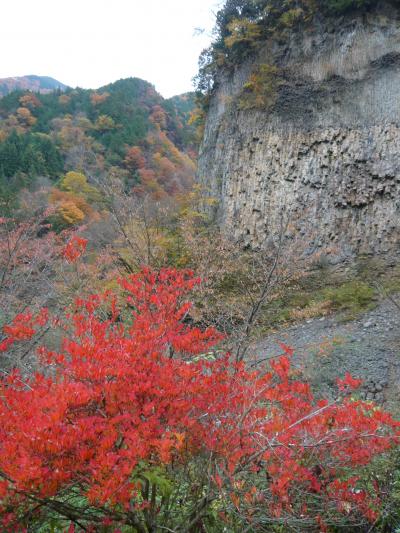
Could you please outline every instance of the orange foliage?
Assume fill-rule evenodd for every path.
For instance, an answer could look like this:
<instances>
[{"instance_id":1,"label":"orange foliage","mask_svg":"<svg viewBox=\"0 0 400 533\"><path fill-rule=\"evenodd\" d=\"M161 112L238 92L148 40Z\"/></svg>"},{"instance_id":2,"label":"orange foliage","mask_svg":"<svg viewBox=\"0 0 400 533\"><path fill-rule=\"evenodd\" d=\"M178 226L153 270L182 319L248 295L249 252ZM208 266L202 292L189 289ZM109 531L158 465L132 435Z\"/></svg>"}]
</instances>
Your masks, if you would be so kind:
<instances>
[{"instance_id":1,"label":"orange foliage","mask_svg":"<svg viewBox=\"0 0 400 533\"><path fill-rule=\"evenodd\" d=\"M58 100L60 104L65 105L69 103L71 99L71 97L67 95L63 94L64 95L60 95Z\"/></svg>"},{"instance_id":2,"label":"orange foliage","mask_svg":"<svg viewBox=\"0 0 400 533\"><path fill-rule=\"evenodd\" d=\"M25 126L32 126L36 123L37 119L33 116L28 108L24 107L19 107L17 110L17 116L20 123Z\"/></svg>"},{"instance_id":3,"label":"orange foliage","mask_svg":"<svg viewBox=\"0 0 400 533\"><path fill-rule=\"evenodd\" d=\"M154 106L152 110L152 114L150 116L150 121L157 125L161 128L166 128L167 124L167 115L165 111L161 106L157 105L155 106Z\"/></svg>"},{"instance_id":4,"label":"orange foliage","mask_svg":"<svg viewBox=\"0 0 400 533\"><path fill-rule=\"evenodd\" d=\"M172 178L176 172L176 168L172 161L165 156L163 156L159 153L155 153L153 160L156 168L162 176L168 179Z\"/></svg>"},{"instance_id":5,"label":"orange foliage","mask_svg":"<svg viewBox=\"0 0 400 533\"><path fill-rule=\"evenodd\" d=\"M90 99L93 106L96 106L101 104L107 100L110 95L107 92L103 93L97 93L95 92L91 94Z\"/></svg>"},{"instance_id":6,"label":"orange foliage","mask_svg":"<svg viewBox=\"0 0 400 533\"><path fill-rule=\"evenodd\" d=\"M153 170L144 168L138 171L140 177L141 183L141 187L136 187L134 191L138 193L145 192L150 192L156 200L164 196L165 196L165 192L159 184L157 180L156 174Z\"/></svg>"},{"instance_id":7,"label":"orange foliage","mask_svg":"<svg viewBox=\"0 0 400 533\"><path fill-rule=\"evenodd\" d=\"M91 217L94 215L94 211L84 198L73 193L61 191L58 189L52 189L50 196L50 203L54 206L56 215L65 223L69 225L74 225L82 222L87 217Z\"/></svg>"},{"instance_id":8,"label":"orange foliage","mask_svg":"<svg viewBox=\"0 0 400 533\"><path fill-rule=\"evenodd\" d=\"M126 156L124 162L127 167L131 170L136 170L144 168L146 163L143 153L140 147L134 146L127 150Z\"/></svg>"},{"instance_id":9,"label":"orange foliage","mask_svg":"<svg viewBox=\"0 0 400 533\"><path fill-rule=\"evenodd\" d=\"M60 203L57 208L56 212L61 218L64 222L70 225L75 225L82 222L85 218L84 212L72 201L67 201Z\"/></svg>"},{"instance_id":10,"label":"orange foliage","mask_svg":"<svg viewBox=\"0 0 400 533\"><path fill-rule=\"evenodd\" d=\"M185 189L193 183L194 176L196 169L194 162L188 155L180 151L168 137L166 133L158 128L157 130L150 133L147 137L146 141L149 148L148 165L153 171L151 177L144 173L144 179L139 171L142 182L143 189L152 194L160 189L167 193L173 195ZM157 188L154 187L157 182Z\"/></svg>"},{"instance_id":11,"label":"orange foliage","mask_svg":"<svg viewBox=\"0 0 400 533\"><path fill-rule=\"evenodd\" d=\"M19 101L22 107L35 108L41 106L41 102L39 100L34 94L30 93L29 93L25 95L21 97L20 97Z\"/></svg>"}]
</instances>

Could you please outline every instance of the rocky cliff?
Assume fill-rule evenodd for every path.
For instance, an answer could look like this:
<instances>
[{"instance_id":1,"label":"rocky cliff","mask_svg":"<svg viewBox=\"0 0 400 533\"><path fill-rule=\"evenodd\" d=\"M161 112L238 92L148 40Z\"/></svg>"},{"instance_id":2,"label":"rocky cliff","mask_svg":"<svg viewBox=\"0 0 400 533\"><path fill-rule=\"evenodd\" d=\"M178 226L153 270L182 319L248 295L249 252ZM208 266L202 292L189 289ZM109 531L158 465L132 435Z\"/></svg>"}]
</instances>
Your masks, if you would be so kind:
<instances>
[{"instance_id":1,"label":"rocky cliff","mask_svg":"<svg viewBox=\"0 0 400 533\"><path fill-rule=\"evenodd\" d=\"M286 239L302 238L306 243L306 254L318 249L336 261L359 254L391 254L397 252L400 244L400 9L389 5L380 4L373 12L349 15L330 20L317 17L305 27L289 31L279 38L266 42L256 56L244 62L233 71L219 73L211 99L199 165L199 178L219 200L218 216L222 226L244 245L261 246L280 231L283 220L288 220ZM253 106L250 81L258 75L258 91L264 92Z\"/></svg>"}]
</instances>

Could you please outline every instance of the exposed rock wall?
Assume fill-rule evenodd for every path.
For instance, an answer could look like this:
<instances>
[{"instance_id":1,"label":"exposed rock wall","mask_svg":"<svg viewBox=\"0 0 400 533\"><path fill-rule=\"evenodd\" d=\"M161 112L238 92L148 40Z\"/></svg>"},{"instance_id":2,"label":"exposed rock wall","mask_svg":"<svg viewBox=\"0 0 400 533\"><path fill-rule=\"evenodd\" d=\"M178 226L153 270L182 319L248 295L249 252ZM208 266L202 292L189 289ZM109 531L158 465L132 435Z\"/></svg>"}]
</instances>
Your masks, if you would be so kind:
<instances>
[{"instance_id":1,"label":"exposed rock wall","mask_svg":"<svg viewBox=\"0 0 400 533\"><path fill-rule=\"evenodd\" d=\"M282 40L267 43L256 58L242 65L232 74L221 73L211 102L199 164L199 178L220 201L218 213L222 226L245 245L261 246L279 231L283 220L289 219L287 238L303 237L310 252L317 249L338 258L362 254L391 254L398 251L400 239L400 12L396 8L380 5L375 13L344 18L333 21L315 20L310 27L287 35ZM279 81L270 107L242 110L238 102L243 96L243 86L260 63L279 67Z\"/></svg>"}]
</instances>

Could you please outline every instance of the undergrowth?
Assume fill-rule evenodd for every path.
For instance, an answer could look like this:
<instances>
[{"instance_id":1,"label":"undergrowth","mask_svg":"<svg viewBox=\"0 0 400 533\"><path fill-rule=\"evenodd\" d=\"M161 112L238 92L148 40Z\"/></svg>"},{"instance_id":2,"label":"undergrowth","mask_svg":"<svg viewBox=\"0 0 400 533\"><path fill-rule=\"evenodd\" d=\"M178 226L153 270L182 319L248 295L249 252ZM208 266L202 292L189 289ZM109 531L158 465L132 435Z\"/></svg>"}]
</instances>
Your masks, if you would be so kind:
<instances>
[{"instance_id":1,"label":"undergrowth","mask_svg":"<svg viewBox=\"0 0 400 533\"><path fill-rule=\"evenodd\" d=\"M263 334L279 326L309 319L326 316L336 313L340 321L347 321L354 320L364 313L376 307L380 299L400 292L400 266L388 268L372 260L368 260L355 265L350 272L338 273L326 268L315 272L311 272L293 285L281 296L263 306L260 323L259 334Z\"/></svg>"}]
</instances>

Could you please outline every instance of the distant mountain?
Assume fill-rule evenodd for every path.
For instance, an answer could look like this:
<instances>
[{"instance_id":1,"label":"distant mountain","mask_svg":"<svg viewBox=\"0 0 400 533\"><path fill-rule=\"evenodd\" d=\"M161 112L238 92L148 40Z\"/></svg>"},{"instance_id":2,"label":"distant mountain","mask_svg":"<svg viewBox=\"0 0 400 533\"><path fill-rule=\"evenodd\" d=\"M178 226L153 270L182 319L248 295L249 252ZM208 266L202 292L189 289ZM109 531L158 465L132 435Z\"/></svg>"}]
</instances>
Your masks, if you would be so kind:
<instances>
[{"instance_id":1,"label":"distant mountain","mask_svg":"<svg viewBox=\"0 0 400 533\"><path fill-rule=\"evenodd\" d=\"M18 77L0 78L0 97L4 96L15 90L27 90L44 94L48 93L57 89L64 91L68 88L66 85L51 77L32 75L28 75L26 76Z\"/></svg>"}]
</instances>

